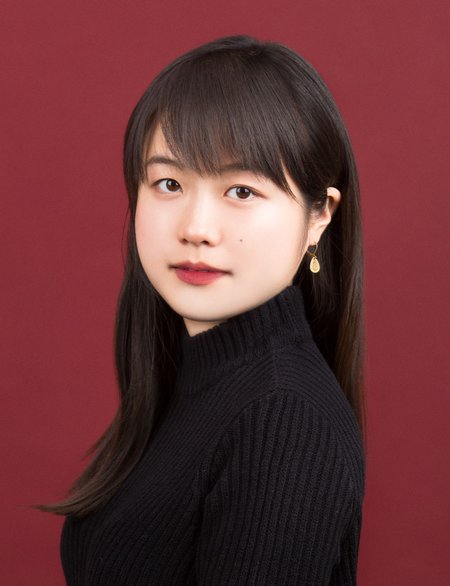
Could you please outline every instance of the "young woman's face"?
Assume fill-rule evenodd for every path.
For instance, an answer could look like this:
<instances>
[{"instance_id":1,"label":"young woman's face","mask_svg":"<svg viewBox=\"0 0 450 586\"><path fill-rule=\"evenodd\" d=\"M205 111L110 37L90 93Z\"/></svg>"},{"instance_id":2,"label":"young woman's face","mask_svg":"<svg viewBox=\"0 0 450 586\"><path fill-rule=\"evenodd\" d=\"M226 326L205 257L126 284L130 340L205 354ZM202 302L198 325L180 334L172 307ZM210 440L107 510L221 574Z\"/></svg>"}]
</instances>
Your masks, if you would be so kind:
<instances>
[{"instance_id":1,"label":"young woman's face","mask_svg":"<svg viewBox=\"0 0 450 586\"><path fill-rule=\"evenodd\" d=\"M308 245L308 220L302 194L288 176L289 183L296 196L296 201L267 178L258 177L252 172L229 168L218 175L202 176L192 170L180 167L168 147L161 129L157 127L147 154L147 181L140 185L135 219L136 240L140 260L150 282L173 310L183 317L188 333L192 336L266 301L291 284ZM203 263L225 272L214 275L210 273L177 270L173 267L186 262ZM205 284L198 279L205 276L214 278ZM156 160L159 158L173 159L173 163Z\"/></svg>"}]
</instances>

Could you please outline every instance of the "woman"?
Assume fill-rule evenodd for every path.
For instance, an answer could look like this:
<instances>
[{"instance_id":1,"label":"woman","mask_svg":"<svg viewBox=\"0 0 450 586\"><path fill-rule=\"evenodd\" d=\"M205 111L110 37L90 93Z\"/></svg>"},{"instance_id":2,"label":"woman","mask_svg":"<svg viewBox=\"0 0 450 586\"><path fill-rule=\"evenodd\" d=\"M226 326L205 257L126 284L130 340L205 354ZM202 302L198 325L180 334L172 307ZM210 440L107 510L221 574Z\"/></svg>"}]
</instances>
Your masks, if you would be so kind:
<instances>
[{"instance_id":1,"label":"woman","mask_svg":"<svg viewBox=\"0 0 450 586\"><path fill-rule=\"evenodd\" d=\"M66 516L60 550L68 585L271 584L355 584L364 492L364 407L362 385L362 257L358 183L353 154L343 122L326 86L312 67L288 47L243 36L231 36L208 43L176 59L157 76L133 110L125 135L124 168L130 211L127 265L117 311L115 346L121 401L115 420L94 447L95 457L73 487L67 501L43 508Z\"/></svg>"}]
</instances>

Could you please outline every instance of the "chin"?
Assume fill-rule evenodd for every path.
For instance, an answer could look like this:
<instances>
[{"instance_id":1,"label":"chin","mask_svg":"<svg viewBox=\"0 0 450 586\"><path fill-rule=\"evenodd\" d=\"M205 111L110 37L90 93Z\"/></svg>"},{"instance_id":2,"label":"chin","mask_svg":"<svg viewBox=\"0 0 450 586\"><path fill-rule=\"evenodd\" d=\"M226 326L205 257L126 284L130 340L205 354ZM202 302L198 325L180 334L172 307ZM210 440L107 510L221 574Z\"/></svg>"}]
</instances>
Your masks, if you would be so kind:
<instances>
[{"instance_id":1,"label":"chin","mask_svg":"<svg viewBox=\"0 0 450 586\"><path fill-rule=\"evenodd\" d=\"M191 306L188 308L179 308L182 310L176 313L178 313L185 319L189 320L193 322L211 322L222 321L229 318L228 312L224 312L220 311L217 307L210 310L212 311L205 311L204 306L201 310L197 311Z\"/></svg>"}]
</instances>

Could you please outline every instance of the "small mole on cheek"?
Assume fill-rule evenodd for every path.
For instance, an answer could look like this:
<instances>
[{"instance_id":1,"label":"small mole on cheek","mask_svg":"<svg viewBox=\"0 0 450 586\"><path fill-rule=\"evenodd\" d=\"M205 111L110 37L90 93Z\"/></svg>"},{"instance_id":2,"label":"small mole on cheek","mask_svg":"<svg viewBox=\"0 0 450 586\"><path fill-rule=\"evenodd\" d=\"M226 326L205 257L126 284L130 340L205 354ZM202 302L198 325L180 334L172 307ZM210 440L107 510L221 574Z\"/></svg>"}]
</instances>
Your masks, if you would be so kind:
<instances>
[{"instance_id":1,"label":"small mole on cheek","mask_svg":"<svg viewBox=\"0 0 450 586\"><path fill-rule=\"evenodd\" d=\"M240 239L240 243L241 242L244 240Z\"/></svg>"}]
</instances>

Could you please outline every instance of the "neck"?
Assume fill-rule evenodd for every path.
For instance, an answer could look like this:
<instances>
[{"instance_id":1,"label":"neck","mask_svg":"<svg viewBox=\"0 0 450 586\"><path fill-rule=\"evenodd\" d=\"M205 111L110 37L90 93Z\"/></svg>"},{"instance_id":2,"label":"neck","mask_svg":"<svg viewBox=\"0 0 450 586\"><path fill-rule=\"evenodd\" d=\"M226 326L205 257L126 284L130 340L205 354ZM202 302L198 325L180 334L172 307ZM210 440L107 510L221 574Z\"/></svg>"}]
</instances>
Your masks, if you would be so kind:
<instances>
[{"instance_id":1,"label":"neck","mask_svg":"<svg viewBox=\"0 0 450 586\"><path fill-rule=\"evenodd\" d=\"M182 361L177 383L177 387L182 387L184 392L196 392L209 383L223 372L230 369L236 361L248 360L261 353L270 346L278 346L287 340L308 338L312 336L305 314L302 292L298 285L290 285L275 296L258 306L217 324L205 331L192 335L185 331L182 340Z\"/></svg>"},{"instance_id":2,"label":"neck","mask_svg":"<svg viewBox=\"0 0 450 586\"><path fill-rule=\"evenodd\" d=\"M186 330L191 337L195 336L208 330L221 323L221 321L206 321L202 322L198 321L194 321L187 318L183 318L184 323Z\"/></svg>"}]
</instances>

